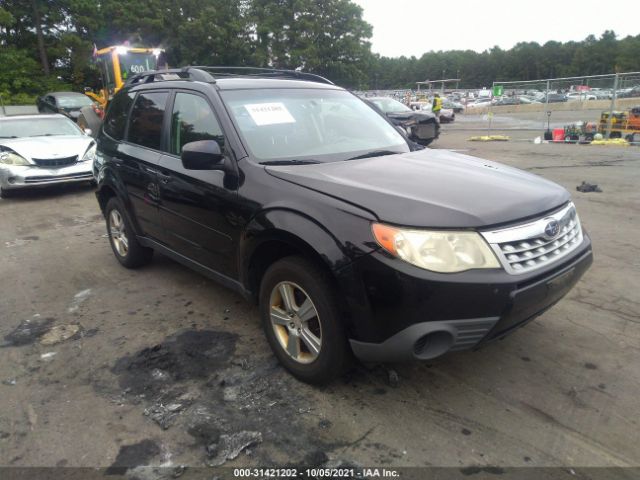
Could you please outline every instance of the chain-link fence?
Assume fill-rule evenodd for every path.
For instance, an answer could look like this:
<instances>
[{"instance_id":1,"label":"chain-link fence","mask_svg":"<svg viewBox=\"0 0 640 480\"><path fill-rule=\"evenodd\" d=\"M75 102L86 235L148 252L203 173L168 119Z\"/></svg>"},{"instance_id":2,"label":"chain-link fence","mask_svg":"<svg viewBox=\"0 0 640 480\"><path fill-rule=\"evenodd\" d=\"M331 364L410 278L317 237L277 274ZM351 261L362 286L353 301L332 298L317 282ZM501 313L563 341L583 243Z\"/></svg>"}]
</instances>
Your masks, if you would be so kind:
<instances>
[{"instance_id":1,"label":"chain-link fence","mask_svg":"<svg viewBox=\"0 0 640 480\"><path fill-rule=\"evenodd\" d=\"M518 124L524 129L541 129L546 140L579 142L597 139L621 138L636 143L640 141L640 71L614 74L546 79L527 81L494 82L491 91L492 100L483 111L479 110L475 113L486 114L489 132L511 116L518 114L531 120L538 112L539 122L537 128L526 124L520 120ZM555 117L559 118L565 124L559 124Z\"/></svg>"},{"instance_id":2,"label":"chain-link fence","mask_svg":"<svg viewBox=\"0 0 640 480\"><path fill-rule=\"evenodd\" d=\"M486 88L464 89L456 88L456 84L441 85L436 90L429 82L417 82L417 89L374 90L355 92L364 97L379 96L391 97L414 108L419 104L428 106L437 92L446 99L446 107L456 107L456 113L465 112L464 117L458 117L456 129L482 131L486 136L497 132L528 131L547 140L569 142L587 142L597 139L621 138L640 145L640 72L625 73L519 81L495 82Z\"/></svg>"}]
</instances>

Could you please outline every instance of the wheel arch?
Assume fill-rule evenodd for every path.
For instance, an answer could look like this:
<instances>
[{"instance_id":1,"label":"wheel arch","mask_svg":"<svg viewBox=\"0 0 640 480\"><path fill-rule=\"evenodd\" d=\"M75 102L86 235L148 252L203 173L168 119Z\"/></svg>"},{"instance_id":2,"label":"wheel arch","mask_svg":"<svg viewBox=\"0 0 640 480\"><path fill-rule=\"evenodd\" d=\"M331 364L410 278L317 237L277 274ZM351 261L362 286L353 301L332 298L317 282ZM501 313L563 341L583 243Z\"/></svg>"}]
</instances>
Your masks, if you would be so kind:
<instances>
[{"instance_id":1,"label":"wheel arch","mask_svg":"<svg viewBox=\"0 0 640 480\"><path fill-rule=\"evenodd\" d=\"M107 204L110 198L115 197L119 199L122 203L124 208L123 214L126 215L130 223L134 227L134 232L137 236L142 231L139 224L132 211L132 206L125 187L110 167L104 167L99 171L98 180L98 186L95 194L101 210L104 216Z\"/></svg>"},{"instance_id":2,"label":"wheel arch","mask_svg":"<svg viewBox=\"0 0 640 480\"><path fill-rule=\"evenodd\" d=\"M301 255L315 263L334 279L336 269L351 262L348 250L338 238L316 220L298 211L278 208L262 212L254 217L245 229L240 241L239 262L238 269L241 281L252 297L256 298L261 279L267 268L277 260L290 255Z\"/></svg>"},{"instance_id":3,"label":"wheel arch","mask_svg":"<svg viewBox=\"0 0 640 480\"><path fill-rule=\"evenodd\" d=\"M96 197L98 201L101 211L104 216L105 212L106 206L110 198L117 197L116 190L110 185L102 185L96 192Z\"/></svg>"},{"instance_id":4,"label":"wheel arch","mask_svg":"<svg viewBox=\"0 0 640 480\"><path fill-rule=\"evenodd\" d=\"M244 254L240 254L244 261L241 267L242 281L253 299L257 300L261 280L268 268L277 261L288 256L299 255L308 259L321 268L334 279L333 273L327 258L306 241L291 232L275 228L268 231L264 231L248 240L249 244L244 246Z\"/></svg>"},{"instance_id":5,"label":"wheel arch","mask_svg":"<svg viewBox=\"0 0 640 480\"><path fill-rule=\"evenodd\" d=\"M325 272L334 288L334 292L339 301L343 326L347 334L351 334L353 319L348 306L347 297L341 287L341 283L333 268L334 264L329 259L326 253L321 253L317 248L298 236L290 232L278 229L271 229L252 239L251 246L246 249L248 255L241 271L243 276L242 280L249 299L256 304L258 304L261 281L270 266L279 260L291 256L301 256L308 260Z\"/></svg>"}]
</instances>

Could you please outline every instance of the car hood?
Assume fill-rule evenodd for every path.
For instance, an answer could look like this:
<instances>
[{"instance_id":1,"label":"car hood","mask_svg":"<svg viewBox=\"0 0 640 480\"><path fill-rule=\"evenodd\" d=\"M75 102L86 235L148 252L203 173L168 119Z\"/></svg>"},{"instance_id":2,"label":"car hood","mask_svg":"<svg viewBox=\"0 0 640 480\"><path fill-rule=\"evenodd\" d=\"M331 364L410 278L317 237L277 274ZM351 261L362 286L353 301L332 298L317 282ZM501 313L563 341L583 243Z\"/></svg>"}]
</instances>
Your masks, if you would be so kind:
<instances>
[{"instance_id":1,"label":"car hood","mask_svg":"<svg viewBox=\"0 0 640 480\"><path fill-rule=\"evenodd\" d=\"M356 160L308 165L265 167L268 173L276 177L351 203L371 212L381 221L404 226L442 228L476 228L500 225L539 215L562 205L570 199L570 195L563 187L535 175L497 163L444 150L425 149L421 151Z\"/></svg>"},{"instance_id":2,"label":"car hood","mask_svg":"<svg viewBox=\"0 0 640 480\"><path fill-rule=\"evenodd\" d=\"M35 158L40 159L48 159L60 157L68 157L76 155L81 159L94 141L91 137L80 135L77 136L73 135L55 136L32 137L12 139L0 139L0 146L10 149L28 160Z\"/></svg>"}]
</instances>

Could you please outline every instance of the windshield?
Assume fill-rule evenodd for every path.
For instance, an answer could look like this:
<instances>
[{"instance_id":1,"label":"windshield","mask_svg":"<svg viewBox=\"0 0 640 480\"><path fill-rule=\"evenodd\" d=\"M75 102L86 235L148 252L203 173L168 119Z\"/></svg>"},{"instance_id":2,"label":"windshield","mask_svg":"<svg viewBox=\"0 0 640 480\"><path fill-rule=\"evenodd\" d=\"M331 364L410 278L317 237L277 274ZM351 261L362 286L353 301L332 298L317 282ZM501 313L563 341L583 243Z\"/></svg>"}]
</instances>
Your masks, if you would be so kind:
<instances>
[{"instance_id":1,"label":"windshield","mask_svg":"<svg viewBox=\"0 0 640 480\"><path fill-rule=\"evenodd\" d=\"M125 81L131 76L148 71L157 69L157 57L152 53L136 53L130 51L126 53L117 55L119 57L122 80Z\"/></svg>"},{"instance_id":2,"label":"windshield","mask_svg":"<svg viewBox=\"0 0 640 480\"><path fill-rule=\"evenodd\" d=\"M82 95L72 96L58 96L57 99L58 105L63 108L79 108L85 106L91 105L92 101L89 97Z\"/></svg>"},{"instance_id":3,"label":"windshield","mask_svg":"<svg viewBox=\"0 0 640 480\"><path fill-rule=\"evenodd\" d=\"M398 112L411 111L411 109L402 103L391 98L376 98L369 100L373 103L381 110L385 113Z\"/></svg>"},{"instance_id":4,"label":"windshield","mask_svg":"<svg viewBox=\"0 0 640 480\"><path fill-rule=\"evenodd\" d=\"M31 118L13 119L7 119L0 121L0 138L13 138L43 136L56 135L82 135L82 133L76 125L70 120L66 118L41 118L29 117Z\"/></svg>"},{"instance_id":5,"label":"windshield","mask_svg":"<svg viewBox=\"0 0 640 480\"><path fill-rule=\"evenodd\" d=\"M409 151L408 144L395 128L378 113L357 97L345 90L315 89L282 89L221 91L221 95L248 149L256 159L266 161L291 161L310 160L322 162L345 160L370 152L400 153Z\"/></svg>"}]
</instances>

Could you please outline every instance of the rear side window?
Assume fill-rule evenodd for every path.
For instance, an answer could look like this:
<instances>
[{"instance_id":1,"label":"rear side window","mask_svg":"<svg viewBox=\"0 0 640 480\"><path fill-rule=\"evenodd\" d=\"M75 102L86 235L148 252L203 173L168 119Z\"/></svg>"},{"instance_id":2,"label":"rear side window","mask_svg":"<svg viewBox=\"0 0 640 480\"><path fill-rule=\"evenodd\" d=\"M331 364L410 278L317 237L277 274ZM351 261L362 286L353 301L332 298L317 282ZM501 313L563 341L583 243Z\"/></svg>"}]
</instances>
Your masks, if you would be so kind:
<instances>
[{"instance_id":1,"label":"rear side window","mask_svg":"<svg viewBox=\"0 0 640 480\"><path fill-rule=\"evenodd\" d=\"M137 98L130 116L130 123L128 137L128 141L135 144L149 148L159 150L161 146L163 120L166 103L168 96L167 92L140 93Z\"/></svg>"},{"instance_id":2,"label":"rear side window","mask_svg":"<svg viewBox=\"0 0 640 480\"><path fill-rule=\"evenodd\" d=\"M116 140L123 140L128 113L134 98L136 94L129 93L127 94L116 95L109 106L104 125L104 132Z\"/></svg>"},{"instance_id":3,"label":"rear side window","mask_svg":"<svg viewBox=\"0 0 640 480\"><path fill-rule=\"evenodd\" d=\"M215 116L206 100L200 96L184 93L177 93L175 98L171 123L171 131L169 151L173 154L180 155L183 146L187 143L203 140L216 140L222 149L224 146L224 140L222 131Z\"/></svg>"}]
</instances>

